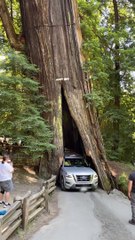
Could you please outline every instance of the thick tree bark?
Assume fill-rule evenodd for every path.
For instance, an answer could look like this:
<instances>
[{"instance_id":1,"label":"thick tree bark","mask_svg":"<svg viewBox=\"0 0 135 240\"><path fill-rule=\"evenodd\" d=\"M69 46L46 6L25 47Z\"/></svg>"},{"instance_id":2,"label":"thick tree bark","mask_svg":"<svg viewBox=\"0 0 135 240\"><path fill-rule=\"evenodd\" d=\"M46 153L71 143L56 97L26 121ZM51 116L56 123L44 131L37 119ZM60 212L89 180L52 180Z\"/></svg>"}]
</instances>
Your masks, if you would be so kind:
<instances>
[{"instance_id":1,"label":"thick tree bark","mask_svg":"<svg viewBox=\"0 0 135 240\"><path fill-rule=\"evenodd\" d=\"M52 157L53 160L52 165L54 170L58 170L58 166L60 165L63 158L63 140L62 117L62 92L63 92L71 115L77 127L83 143L86 155L92 158L92 160L99 175L100 181L104 189L110 189L110 184L109 179L110 175L98 123L96 117L96 115L93 108L87 108L84 100L84 94L91 90L88 83L84 81L81 63L80 49L79 49L81 37L78 17L76 0L37 0L30 1L24 0L20 0L20 3L22 15L23 28L27 45L27 50L32 62L38 65L40 69L39 78L40 82L43 87L43 92L51 104L51 111L48 116L49 122L53 126L54 136L54 144L57 146Z\"/></svg>"}]
</instances>

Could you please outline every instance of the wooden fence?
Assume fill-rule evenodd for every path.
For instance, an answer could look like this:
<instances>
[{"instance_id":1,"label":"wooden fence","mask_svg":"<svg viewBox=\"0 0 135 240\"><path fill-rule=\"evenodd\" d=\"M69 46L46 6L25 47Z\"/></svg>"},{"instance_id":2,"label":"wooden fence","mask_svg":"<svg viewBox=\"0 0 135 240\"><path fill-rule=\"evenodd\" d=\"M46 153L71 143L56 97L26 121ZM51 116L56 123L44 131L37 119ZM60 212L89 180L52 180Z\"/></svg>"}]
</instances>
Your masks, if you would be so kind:
<instances>
[{"instance_id":1,"label":"wooden fence","mask_svg":"<svg viewBox=\"0 0 135 240\"><path fill-rule=\"evenodd\" d=\"M52 178L44 182L42 187L40 191L37 193L33 194L32 195L30 191L23 197L16 197L15 201L11 207L5 215L0 217L0 240L6 240L20 225L25 231L27 224L31 221L39 214L45 209L49 212L49 194L50 194L55 190L56 186L56 176L53 176Z\"/></svg>"}]
</instances>

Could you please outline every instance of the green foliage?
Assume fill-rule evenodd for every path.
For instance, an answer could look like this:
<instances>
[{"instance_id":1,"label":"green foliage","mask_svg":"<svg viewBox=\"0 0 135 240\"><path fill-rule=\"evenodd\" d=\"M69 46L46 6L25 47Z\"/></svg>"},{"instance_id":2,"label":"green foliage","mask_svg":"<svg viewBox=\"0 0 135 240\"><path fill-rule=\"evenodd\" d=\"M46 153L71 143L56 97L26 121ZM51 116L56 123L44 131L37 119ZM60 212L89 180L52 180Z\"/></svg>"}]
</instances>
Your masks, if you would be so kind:
<instances>
[{"instance_id":1,"label":"green foliage","mask_svg":"<svg viewBox=\"0 0 135 240\"><path fill-rule=\"evenodd\" d=\"M127 194L128 178L128 177L126 173L124 172L119 176L118 181L118 186L122 192L125 192L123 193Z\"/></svg>"},{"instance_id":2,"label":"green foliage","mask_svg":"<svg viewBox=\"0 0 135 240\"><path fill-rule=\"evenodd\" d=\"M21 18L20 7L19 0L11 0L13 1L6 0L6 4L8 8L11 19L12 19L15 31L17 34L20 34L21 30L22 23L21 22Z\"/></svg>"},{"instance_id":3,"label":"green foliage","mask_svg":"<svg viewBox=\"0 0 135 240\"><path fill-rule=\"evenodd\" d=\"M54 147L51 143L52 139L52 134L47 123L45 121L41 116L42 112L47 111L47 105L43 96L39 92L39 85L36 79L36 77L38 70L35 65L30 64L24 55L17 52L10 51L6 56L4 60L0 62L0 136L5 136L12 139L12 143L16 143L21 140L23 148L20 150L36 158L43 155L45 151L49 151Z\"/></svg>"},{"instance_id":4,"label":"green foliage","mask_svg":"<svg viewBox=\"0 0 135 240\"><path fill-rule=\"evenodd\" d=\"M20 7L19 0L11 0L13 1L6 0L6 4L8 8L9 12L9 14L13 23L14 28L16 33L18 37L19 40L22 34L22 27L21 18ZM0 52L2 55L2 52L8 51L9 47L9 43L3 26L2 23L1 18L0 20Z\"/></svg>"},{"instance_id":5,"label":"green foliage","mask_svg":"<svg viewBox=\"0 0 135 240\"><path fill-rule=\"evenodd\" d=\"M95 90L94 92L94 90L90 93L84 95L84 96L86 99L88 104L92 105L96 105L95 106L99 111L101 110L102 112L102 110L105 105L105 103L111 99L111 97L105 89L101 92L100 90Z\"/></svg>"},{"instance_id":6,"label":"green foliage","mask_svg":"<svg viewBox=\"0 0 135 240\"><path fill-rule=\"evenodd\" d=\"M135 112L134 83L135 81L132 72L135 71L134 59L135 53L135 44L134 40L135 28L135 19L134 4L132 4L128 1L124 0L117 2L118 6L118 14L119 16L118 23L115 22L115 14L113 2L112 0L102 2L97 0L88 1L82 0L78 0L83 39L82 49L86 61L83 67L84 71L89 73L92 87L93 87L92 92L85 95L87 104L94 104L97 110L99 121L105 144L107 155L109 159L123 161L132 161L135 153L134 147L135 139ZM117 151L114 147L114 143L117 139ZM116 64L120 68L116 69Z\"/></svg>"}]
</instances>

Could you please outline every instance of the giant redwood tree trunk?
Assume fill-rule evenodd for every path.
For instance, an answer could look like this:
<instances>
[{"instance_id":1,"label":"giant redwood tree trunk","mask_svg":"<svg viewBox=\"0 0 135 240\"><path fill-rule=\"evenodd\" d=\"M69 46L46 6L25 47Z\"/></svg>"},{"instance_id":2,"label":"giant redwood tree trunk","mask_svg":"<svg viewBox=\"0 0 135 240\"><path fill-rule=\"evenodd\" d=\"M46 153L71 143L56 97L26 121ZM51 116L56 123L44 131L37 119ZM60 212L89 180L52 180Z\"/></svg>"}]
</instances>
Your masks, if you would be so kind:
<instances>
[{"instance_id":1,"label":"giant redwood tree trunk","mask_svg":"<svg viewBox=\"0 0 135 240\"><path fill-rule=\"evenodd\" d=\"M26 51L30 58L30 60L38 66L40 70L39 75L39 79L40 83L43 87L43 92L50 103L51 110L46 117L47 117L53 129L54 135L54 144L57 146L52 155L47 157L54 172L57 171L63 159L64 140L63 127L63 115L64 101L69 113L71 121L77 130L80 137L85 155L91 159L98 173L102 187L106 190L110 188L110 174L107 163L99 127L94 109L92 107L86 108L86 103L84 99L84 94L88 93L91 90L88 81L85 81L83 77L82 66L82 57L80 52L81 36L76 0L34 0L30 1L26 0L20 0L20 4L22 16L23 33L24 33L26 45ZM41 170L45 171L47 161L43 160L41 163ZM0 0L0 2L4 2L4 0Z\"/></svg>"},{"instance_id":2,"label":"giant redwood tree trunk","mask_svg":"<svg viewBox=\"0 0 135 240\"><path fill-rule=\"evenodd\" d=\"M54 136L54 144L57 145L52 157L53 161L53 170L57 170L63 158L63 139L62 116L62 94L63 92L71 116L75 123L80 135L84 148L86 156L92 157L91 158L99 175L102 186L105 189L109 188L108 171L106 159L98 124L95 113L93 108L86 108L86 104L84 100L84 94L90 92L89 84L84 81L81 63L81 58L79 46L81 37L80 32L79 21L77 11L77 5L76 0L37 0L28 1L26 0L20 0L23 28L28 53L32 62L38 65L40 69L39 79L41 84L43 87L43 92L51 104L51 111L48 116L50 124L53 126Z\"/></svg>"}]
</instances>

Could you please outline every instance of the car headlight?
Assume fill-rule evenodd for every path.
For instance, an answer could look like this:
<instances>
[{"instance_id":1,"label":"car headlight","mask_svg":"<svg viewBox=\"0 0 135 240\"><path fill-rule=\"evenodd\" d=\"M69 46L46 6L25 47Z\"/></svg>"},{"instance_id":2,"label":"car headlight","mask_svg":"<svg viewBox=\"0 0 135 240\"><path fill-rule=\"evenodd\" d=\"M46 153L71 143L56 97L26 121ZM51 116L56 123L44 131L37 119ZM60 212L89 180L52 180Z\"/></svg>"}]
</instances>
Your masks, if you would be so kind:
<instances>
[{"instance_id":1,"label":"car headlight","mask_svg":"<svg viewBox=\"0 0 135 240\"><path fill-rule=\"evenodd\" d=\"M67 174L66 177L67 178L72 178L73 176L71 174Z\"/></svg>"},{"instance_id":2,"label":"car headlight","mask_svg":"<svg viewBox=\"0 0 135 240\"><path fill-rule=\"evenodd\" d=\"M93 179L97 179L98 177L97 173L96 175L95 173L93 176Z\"/></svg>"}]
</instances>

